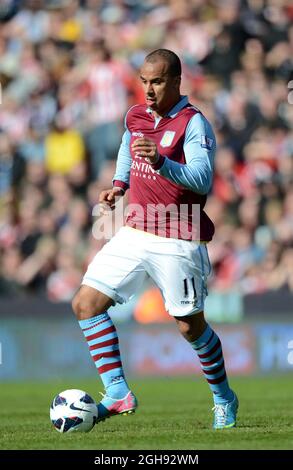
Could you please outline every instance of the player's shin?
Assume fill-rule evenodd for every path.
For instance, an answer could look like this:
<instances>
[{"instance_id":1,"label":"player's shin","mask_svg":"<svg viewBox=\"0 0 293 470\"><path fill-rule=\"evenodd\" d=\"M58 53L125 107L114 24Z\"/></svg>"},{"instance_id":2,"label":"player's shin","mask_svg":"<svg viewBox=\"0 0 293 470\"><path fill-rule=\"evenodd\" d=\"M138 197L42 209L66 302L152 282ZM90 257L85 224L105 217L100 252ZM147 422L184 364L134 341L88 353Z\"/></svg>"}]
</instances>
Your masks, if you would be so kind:
<instances>
[{"instance_id":1,"label":"player's shin","mask_svg":"<svg viewBox=\"0 0 293 470\"><path fill-rule=\"evenodd\" d=\"M122 363L120 355L118 335L115 327L107 312L105 312L94 317L79 321L79 324L82 330L88 344L91 356L94 361L108 396L116 399L124 397L129 392L129 388L126 382L124 375Z\"/></svg>"},{"instance_id":2,"label":"player's shin","mask_svg":"<svg viewBox=\"0 0 293 470\"><path fill-rule=\"evenodd\" d=\"M203 372L213 394L215 404L224 404L233 400L234 395L229 386L226 374L224 359L220 340L216 333L212 329L208 324L207 327L203 334L196 340L190 343L193 349L196 351L200 361Z\"/></svg>"}]
</instances>

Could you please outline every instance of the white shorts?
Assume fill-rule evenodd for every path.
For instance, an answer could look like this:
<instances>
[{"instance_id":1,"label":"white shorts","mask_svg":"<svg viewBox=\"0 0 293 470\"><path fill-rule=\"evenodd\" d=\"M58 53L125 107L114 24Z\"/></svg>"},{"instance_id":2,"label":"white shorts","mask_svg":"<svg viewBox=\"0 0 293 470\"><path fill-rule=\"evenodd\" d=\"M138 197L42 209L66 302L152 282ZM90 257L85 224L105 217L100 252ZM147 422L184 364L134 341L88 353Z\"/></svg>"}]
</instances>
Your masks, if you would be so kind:
<instances>
[{"instance_id":1,"label":"white shorts","mask_svg":"<svg viewBox=\"0 0 293 470\"><path fill-rule=\"evenodd\" d=\"M203 311L205 298L207 294L207 278L211 270L206 244L197 242L161 237L128 227L122 227L117 233L97 254L89 265L81 284L95 288L111 298L115 302L122 303L126 302L137 293L144 281L150 276L160 290L165 302L165 307L170 315L180 317L194 314Z\"/></svg>"}]
</instances>

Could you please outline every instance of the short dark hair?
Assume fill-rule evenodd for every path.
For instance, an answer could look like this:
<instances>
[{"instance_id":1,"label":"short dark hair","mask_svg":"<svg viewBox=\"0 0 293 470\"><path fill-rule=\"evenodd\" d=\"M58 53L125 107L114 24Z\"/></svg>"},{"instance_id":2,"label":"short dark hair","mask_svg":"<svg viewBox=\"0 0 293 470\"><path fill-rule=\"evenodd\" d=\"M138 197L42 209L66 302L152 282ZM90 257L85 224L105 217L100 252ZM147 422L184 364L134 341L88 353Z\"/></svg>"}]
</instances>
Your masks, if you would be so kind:
<instances>
[{"instance_id":1,"label":"short dark hair","mask_svg":"<svg viewBox=\"0 0 293 470\"><path fill-rule=\"evenodd\" d=\"M173 51L166 49L158 49L148 54L145 58L145 62L149 62L153 63L160 59L162 59L167 62L168 66L168 70L170 74L171 75L175 77L177 76L181 76L182 69L181 66L181 62L179 58Z\"/></svg>"}]
</instances>

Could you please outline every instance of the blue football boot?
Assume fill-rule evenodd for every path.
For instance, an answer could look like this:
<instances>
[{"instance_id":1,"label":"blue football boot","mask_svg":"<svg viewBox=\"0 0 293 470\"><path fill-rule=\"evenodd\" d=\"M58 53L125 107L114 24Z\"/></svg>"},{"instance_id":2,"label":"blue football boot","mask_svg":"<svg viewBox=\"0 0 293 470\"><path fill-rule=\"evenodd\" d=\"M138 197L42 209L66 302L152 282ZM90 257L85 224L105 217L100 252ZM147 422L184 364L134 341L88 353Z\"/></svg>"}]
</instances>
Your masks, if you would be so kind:
<instances>
[{"instance_id":1,"label":"blue football boot","mask_svg":"<svg viewBox=\"0 0 293 470\"><path fill-rule=\"evenodd\" d=\"M213 429L224 429L231 428L236 426L236 418L239 405L238 399L235 393L233 391L234 397L232 401L225 404L215 404L213 409L214 413L214 420Z\"/></svg>"}]
</instances>

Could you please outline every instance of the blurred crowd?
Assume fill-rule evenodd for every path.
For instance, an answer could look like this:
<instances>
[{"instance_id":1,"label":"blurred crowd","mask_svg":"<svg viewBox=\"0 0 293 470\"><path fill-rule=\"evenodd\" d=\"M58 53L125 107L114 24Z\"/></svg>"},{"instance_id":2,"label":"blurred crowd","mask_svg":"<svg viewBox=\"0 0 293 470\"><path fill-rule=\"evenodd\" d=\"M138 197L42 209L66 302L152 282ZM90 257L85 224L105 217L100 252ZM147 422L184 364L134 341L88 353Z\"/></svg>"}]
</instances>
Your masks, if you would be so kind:
<instances>
[{"instance_id":1,"label":"blurred crowd","mask_svg":"<svg viewBox=\"0 0 293 470\"><path fill-rule=\"evenodd\" d=\"M293 7L289 0L46 0L4 1L0 5L0 77L2 101L0 111L0 295L10 295L44 293L53 301L69 301L78 287L86 266L103 243L92 236L92 210L98 200L99 191L110 186L123 128L123 119L128 106L144 101L137 73L145 55L152 50L162 47L174 50L183 61L182 94L188 94L191 102L201 109L214 126L218 144L214 184L205 209L216 225L215 236L209 247L213 270L210 288L219 291L237 290L245 294L284 289L293 291Z\"/></svg>"}]
</instances>

